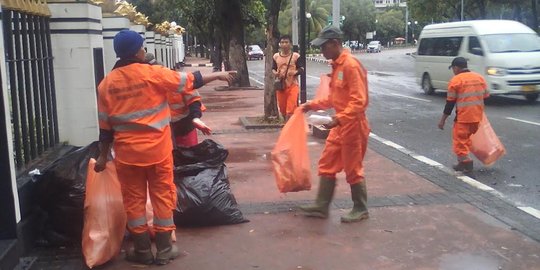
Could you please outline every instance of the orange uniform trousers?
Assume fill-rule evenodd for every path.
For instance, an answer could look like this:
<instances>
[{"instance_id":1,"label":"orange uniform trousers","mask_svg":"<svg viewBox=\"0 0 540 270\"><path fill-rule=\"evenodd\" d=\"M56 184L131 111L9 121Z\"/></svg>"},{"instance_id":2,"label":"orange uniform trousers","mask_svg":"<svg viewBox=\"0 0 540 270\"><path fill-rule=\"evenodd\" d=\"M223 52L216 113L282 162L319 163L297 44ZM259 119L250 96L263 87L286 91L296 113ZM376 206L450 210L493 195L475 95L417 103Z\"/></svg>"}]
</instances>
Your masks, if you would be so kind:
<instances>
[{"instance_id":1,"label":"orange uniform trousers","mask_svg":"<svg viewBox=\"0 0 540 270\"><path fill-rule=\"evenodd\" d=\"M357 120L341 124L336 127L332 128L329 134L318 165L319 176L336 180L336 174L343 170L346 175L346 181L351 185L358 183L364 180L364 175L363 160L366 152L370 130L369 123L365 116Z\"/></svg>"},{"instance_id":2,"label":"orange uniform trousers","mask_svg":"<svg viewBox=\"0 0 540 270\"><path fill-rule=\"evenodd\" d=\"M153 225L156 232L164 232L171 231L176 229L173 218L173 212L176 206L177 195L176 194L176 188L173 181L173 159L172 153L166 159L159 163L146 166L139 166L126 164L116 161L117 174L121 184L124 207L126 211L128 220L128 230L132 233L138 234L148 231L146 215L147 189L149 193L154 212L154 221Z\"/></svg>"},{"instance_id":3,"label":"orange uniform trousers","mask_svg":"<svg viewBox=\"0 0 540 270\"><path fill-rule=\"evenodd\" d=\"M478 130L479 124L478 122L474 123L463 123L455 122L453 129L453 150L457 157L459 161L467 160L469 159L468 154L469 154L471 145L472 145L471 136Z\"/></svg>"},{"instance_id":4,"label":"orange uniform trousers","mask_svg":"<svg viewBox=\"0 0 540 270\"><path fill-rule=\"evenodd\" d=\"M298 84L293 84L280 91L276 91L276 95L279 109L280 113L285 116L288 115L293 115L294 111L298 106L298 100L299 88Z\"/></svg>"}]
</instances>

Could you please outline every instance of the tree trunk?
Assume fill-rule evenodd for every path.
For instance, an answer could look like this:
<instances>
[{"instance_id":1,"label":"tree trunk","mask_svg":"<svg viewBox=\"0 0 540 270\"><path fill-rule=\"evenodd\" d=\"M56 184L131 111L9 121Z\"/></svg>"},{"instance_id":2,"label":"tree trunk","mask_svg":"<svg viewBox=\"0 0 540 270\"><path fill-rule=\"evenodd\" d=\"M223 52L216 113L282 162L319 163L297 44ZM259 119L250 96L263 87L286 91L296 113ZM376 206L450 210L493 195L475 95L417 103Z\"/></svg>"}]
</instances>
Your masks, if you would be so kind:
<instances>
[{"instance_id":1,"label":"tree trunk","mask_svg":"<svg viewBox=\"0 0 540 270\"><path fill-rule=\"evenodd\" d=\"M240 0L232 0L223 6L224 27L221 31L229 31L230 35L228 53L230 68L238 72L236 79L233 83L233 86L238 86L243 87L250 86L249 76L246 61L246 55L244 41L244 26L242 16Z\"/></svg>"},{"instance_id":2,"label":"tree trunk","mask_svg":"<svg viewBox=\"0 0 540 270\"><path fill-rule=\"evenodd\" d=\"M274 53L278 51L279 34L278 27L278 19L281 3L282 0L271 0L270 5L269 14L266 27L266 43L267 45L265 49L265 68L264 91L264 115L265 119L278 116L278 112L275 91L273 88L274 77L272 71L273 58L272 57Z\"/></svg>"}]
</instances>

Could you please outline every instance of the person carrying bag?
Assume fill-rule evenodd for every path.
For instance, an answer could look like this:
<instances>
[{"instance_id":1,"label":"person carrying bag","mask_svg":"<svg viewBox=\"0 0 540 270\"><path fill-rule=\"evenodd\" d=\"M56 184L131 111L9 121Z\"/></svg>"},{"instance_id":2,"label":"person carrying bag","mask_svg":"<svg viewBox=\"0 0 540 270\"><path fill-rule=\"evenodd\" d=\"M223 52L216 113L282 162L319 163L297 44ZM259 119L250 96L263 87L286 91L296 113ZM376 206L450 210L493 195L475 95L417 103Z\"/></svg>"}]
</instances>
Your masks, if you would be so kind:
<instances>
[{"instance_id":1,"label":"person carrying bag","mask_svg":"<svg viewBox=\"0 0 540 270\"><path fill-rule=\"evenodd\" d=\"M274 82L274 89L276 94L277 102L280 113L286 121L291 117L298 106L298 98L299 92L298 75L305 71L298 60L301 56L297 53L292 51L292 44L290 36L285 35L281 37L279 42L280 52L273 54L273 62L272 71L276 79Z\"/></svg>"}]
</instances>

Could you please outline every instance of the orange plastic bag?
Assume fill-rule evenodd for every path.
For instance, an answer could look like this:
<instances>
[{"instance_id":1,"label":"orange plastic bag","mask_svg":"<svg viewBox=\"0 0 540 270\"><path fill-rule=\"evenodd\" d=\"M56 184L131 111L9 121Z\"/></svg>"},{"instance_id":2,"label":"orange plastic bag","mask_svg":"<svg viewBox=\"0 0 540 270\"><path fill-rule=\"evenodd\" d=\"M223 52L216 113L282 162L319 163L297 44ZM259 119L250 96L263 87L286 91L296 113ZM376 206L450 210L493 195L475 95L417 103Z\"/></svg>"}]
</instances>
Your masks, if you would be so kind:
<instances>
[{"instance_id":1,"label":"orange plastic bag","mask_svg":"<svg viewBox=\"0 0 540 270\"><path fill-rule=\"evenodd\" d=\"M484 114L482 119L479 125L478 131L470 137L472 141L471 151L484 165L489 166L493 165L496 161L506 154L506 151L504 146L499 139L492 128L485 114Z\"/></svg>"},{"instance_id":2,"label":"orange plastic bag","mask_svg":"<svg viewBox=\"0 0 540 270\"><path fill-rule=\"evenodd\" d=\"M322 74L321 76L320 74L320 83L316 91L316 92L315 96L313 100L327 100L329 96L330 92L330 85L331 77L326 74Z\"/></svg>"},{"instance_id":3,"label":"orange plastic bag","mask_svg":"<svg viewBox=\"0 0 540 270\"><path fill-rule=\"evenodd\" d=\"M155 231L153 225L153 207L151 203L150 197L148 192L147 190L147 195L146 212L146 216L148 228L149 233L152 239L156 238L155 237ZM172 242L176 242L176 236L175 231L172 231L171 234L171 238Z\"/></svg>"},{"instance_id":4,"label":"orange plastic bag","mask_svg":"<svg viewBox=\"0 0 540 270\"><path fill-rule=\"evenodd\" d=\"M94 168L96 161L92 159L88 163L88 168L86 186L86 194L84 206L84 224L82 236L82 250L87 266L91 268L107 262L115 256L119 254L124 236L127 221L127 217L124 209L120 184L117 175L115 166L113 162L107 162L105 170L99 173L94 172Z\"/></svg>"},{"instance_id":5,"label":"orange plastic bag","mask_svg":"<svg viewBox=\"0 0 540 270\"><path fill-rule=\"evenodd\" d=\"M311 178L310 163L307 145L307 133L306 135L307 124L301 108L297 108L292 116L283 128L276 144L271 153L274 174L279 191L283 193L307 190L311 190Z\"/></svg>"}]
</instances>

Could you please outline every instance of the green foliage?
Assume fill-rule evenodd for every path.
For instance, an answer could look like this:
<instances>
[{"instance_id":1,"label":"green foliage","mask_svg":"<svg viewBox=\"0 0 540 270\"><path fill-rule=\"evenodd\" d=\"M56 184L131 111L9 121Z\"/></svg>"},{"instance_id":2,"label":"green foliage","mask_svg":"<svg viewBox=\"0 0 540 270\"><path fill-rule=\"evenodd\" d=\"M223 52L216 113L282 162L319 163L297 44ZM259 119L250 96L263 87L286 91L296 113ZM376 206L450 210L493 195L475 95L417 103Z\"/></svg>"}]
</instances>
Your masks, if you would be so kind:
<instances>
[{"instance_id":1,"label":"green foliage","mask_svg":"<svg viewBox=\"0 0 540 270\"><path fill-rule=\"evenodd\" d=\"M384 44L389 41L392 41L395 37L404 37L405 27L405 20L404 15L402 10L396 9L389 9L383 13L378 16L378 22L376 26L376 34L375 39L380 41Z\"/></svg>"},{"instance_id":2,"label":"green foliage","mask_svg":"<svg viewBox=\"0 0 540 270\"><path fill-rule=\"evenodd\" d=\"M372 0L341 0L341 13L345 16L345 20L342 28L345 36L345 40L355 40L364 41L366 32L372 32L375 28L375 16L376 10Z\"/></svg>"},{"instance_id":3,"label":"green foliage","mask_svg":"<svg viewBox=\"0 0 540 270\"><path fill-rule=\"evenodd\" d=\"M310 31L310 37L315 37L327 24L327 20L331 13L332 7L331 0L306 0L306 13L311 13L311 19L307 19L309 24L309 28L306 24L306 31ZM287 34L292 34L292 6L291 1L288 1L288 4L283 6L280 12L279 17L278 26L280 33Z\"/></svg>"}]
</instances>

